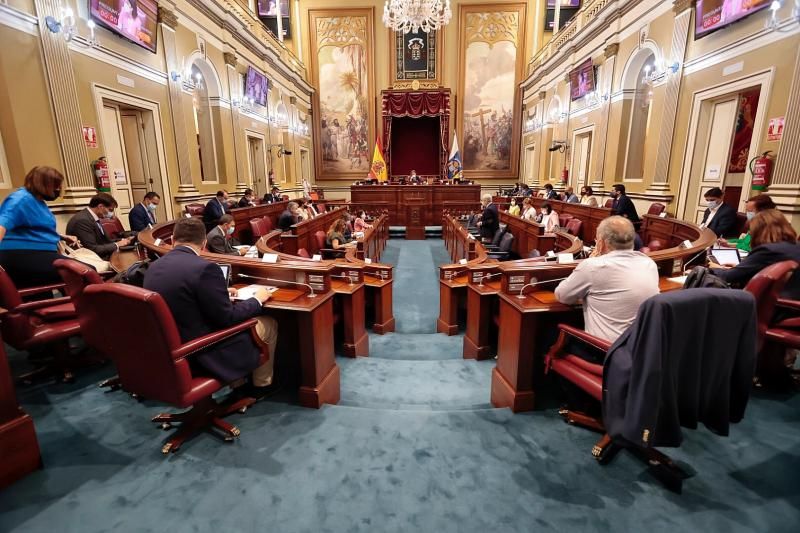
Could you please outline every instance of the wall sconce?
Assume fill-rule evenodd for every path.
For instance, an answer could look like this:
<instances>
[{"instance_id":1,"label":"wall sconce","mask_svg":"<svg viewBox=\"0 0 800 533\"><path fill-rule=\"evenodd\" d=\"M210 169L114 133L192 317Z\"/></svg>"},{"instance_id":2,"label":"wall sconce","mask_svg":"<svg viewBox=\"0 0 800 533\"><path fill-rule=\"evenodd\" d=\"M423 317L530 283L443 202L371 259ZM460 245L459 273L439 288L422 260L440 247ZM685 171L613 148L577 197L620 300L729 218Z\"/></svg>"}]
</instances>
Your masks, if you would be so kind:
<instances>
[{"instance_id":1,"label":"wall sconce","mask_svg":"<svg viewBox=\"0 0 800 533\"><path fill-rule=\"evenodd\" d=\"M74 14L73 10L68 7L61 9L61 19L59 20L52 16L45 17L45 22L48 30L54 33L62 33L63 36L66 42L70 42L76 33L76 28Z\"/></svg>"},{"instance_id":2,"label":"wall sconce","mask_svg":"<svg viewBox=\"0 0 800 533\"><path fill-rule=\"evenodd\" d=\"M766 23L766 29L778 30L779 21L777 14L778 10L783 6L783 0L773 0L769 7L771 14ZM794 6L791 17L796 22L800 23L800 0L794 0ZM787 28L779 31L792 31Z\"/></svg>"},{"instance_id":3,"label":"wall sconce","mask_svg":"<svg viewBox=\"0 0 800 533\"><path fill-rule=\"evenodd\" d=\"M591 91L585 95L585 102L587 107L592 107L599 106L607 102L610 97L607 93L599 95L596 91Z\"/></svg>"},{"instance_id":4,"label":"wall sconce","mask_svg":"<svg viewBox=\"0 0 800 533\"><path fill-rule=\"evenodd\" d=\"M681 62L675 61L668 65L663 60L659 63L649 64L644 67L644 75L642 81L644 83L651 86L658 80L663 78L667 79L678 72L681 66Z\"/></svg>"},{"instance_id":5,"label":"wall sconce","mask_svg":"<svg viewBox=\"0 0 800 533\"><path fill-rule=\"evenodd\" d=\"M89 37L87 42L90 47L96 47L100 45L96 37L95 31L96 27L96 23L91 19L87 21L87 26L89 30Z\"/></svg>"},{"instance_id":6,"label":"wall sconce","mask_svg":"<svg viewBox=\"0 0 800 533\"><path fill-rule=\"evenodd\" d=\"M181 73L174 70L170 72L170 77L172 81L176 83L180 82L180 81L182 77Z\"/></svg>"}]
</instances>

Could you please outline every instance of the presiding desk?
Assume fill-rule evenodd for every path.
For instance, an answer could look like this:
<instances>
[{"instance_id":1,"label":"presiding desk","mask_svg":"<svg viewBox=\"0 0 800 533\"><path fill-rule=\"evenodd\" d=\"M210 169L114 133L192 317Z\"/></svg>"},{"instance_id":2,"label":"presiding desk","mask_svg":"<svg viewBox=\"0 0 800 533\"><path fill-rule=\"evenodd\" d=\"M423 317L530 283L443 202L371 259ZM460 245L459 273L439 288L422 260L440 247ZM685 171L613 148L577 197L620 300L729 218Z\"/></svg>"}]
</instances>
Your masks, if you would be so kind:
<instances>
[{"instance_id":1,"label":"presiding desk","mask_svg":"<svg viewBox=\"0 0 800 533\"><path fill-rule=\"evenodd\" d=\"M425 226L438 225L445 211L461 211L465 209L473 210L478 208L480 200L480 185L431 185L423 184L421 185L351 185L351 202L355 205L364 205L387 212L393 225L406 226L406 239L425 239Z\"/></svg>"},{"instance_id":2,"label":"presiding desk","mask_svg":"<svg viewBox=\"0 0 800 533\"><path fill-rule=\"evenodd\" d=\"M249 258L203 252L202 256L213 262L231 264L233 284L250 284L257 283L277 286L277 290L265 306L279 322L278 346L277 351L285 356L277 360L276 373L299 374L299 401L302 406L318 408L324 403L337 404L340 397L340 373L335 361L333 327L334 270L330 263L284 264L272 264ZM151 255L160 256L170 251L174 220L139 233L139 241Z\"/></svg>"}]
</instances>

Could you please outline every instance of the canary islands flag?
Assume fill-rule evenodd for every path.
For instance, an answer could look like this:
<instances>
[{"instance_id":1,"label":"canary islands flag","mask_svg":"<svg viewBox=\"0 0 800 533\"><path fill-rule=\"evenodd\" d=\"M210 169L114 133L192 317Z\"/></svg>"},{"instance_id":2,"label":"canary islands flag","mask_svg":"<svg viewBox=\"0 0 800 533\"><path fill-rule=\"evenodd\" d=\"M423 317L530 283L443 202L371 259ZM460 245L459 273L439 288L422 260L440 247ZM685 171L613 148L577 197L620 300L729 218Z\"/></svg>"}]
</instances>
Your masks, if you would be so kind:
<instances>
[{"instance_id":1,"label":"canary islands flag","mask_svg":"<svg viewBox=\"0 0 800 533\"><path fill-rule=\"evenodd\" d=\"M453 142L447 165L447 171L448 179L453 180L458 179L462 179L462 161L457 139L457 135L454 135Z\"/></svg>"},{"instance_id":2,"label":"canary islands flag","mask_svg":"<svg viewBox=\"0 0 800 533\"><path fill-rule=\"evenodd\" d=\"M378 135L376 142L369 174L369 178L376 179L381 182L387 181L388 175L385 161L383 155L380 137Z\"/></svg>"}]
</instances>

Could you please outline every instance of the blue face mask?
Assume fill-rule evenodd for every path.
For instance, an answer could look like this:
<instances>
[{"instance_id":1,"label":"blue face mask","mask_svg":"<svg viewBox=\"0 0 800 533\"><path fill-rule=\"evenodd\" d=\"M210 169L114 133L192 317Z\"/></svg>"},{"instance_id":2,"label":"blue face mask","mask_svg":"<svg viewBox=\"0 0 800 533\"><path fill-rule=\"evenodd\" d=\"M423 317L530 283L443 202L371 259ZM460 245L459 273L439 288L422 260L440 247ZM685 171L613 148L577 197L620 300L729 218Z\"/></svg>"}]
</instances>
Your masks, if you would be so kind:
<instances>
[{"instance_id":1,"label":"blue face mask","mask_svg":"<svg viewBox=\"0 0 800 533\"><path fill-rule=\"evenodd\" d=\"M748 221L753 219L755 217L756 213L751 211L747 211L746 213L746 217Z\"/></svg>"},{"instance_id":2,"label":"blue face mask","mask_svg":"<svg viewBox=\"0 0 800 533\"><path fill-rule=\"evenodd\" d=\"M232 235L234 232L235 227L230 227L229 229L228 227L227 233L228 235Z\"/></svg>"},{"instance_id":3,"label":"blue face mask","mask_svg":"<svg viewBox=\"0 0 800 533\"><path fill-rule=\"evenodd\" d=\"M151 211L156 211L157 207L155 204L151 203L147 205L147 209Z\"/></svg>"}]
</instances>

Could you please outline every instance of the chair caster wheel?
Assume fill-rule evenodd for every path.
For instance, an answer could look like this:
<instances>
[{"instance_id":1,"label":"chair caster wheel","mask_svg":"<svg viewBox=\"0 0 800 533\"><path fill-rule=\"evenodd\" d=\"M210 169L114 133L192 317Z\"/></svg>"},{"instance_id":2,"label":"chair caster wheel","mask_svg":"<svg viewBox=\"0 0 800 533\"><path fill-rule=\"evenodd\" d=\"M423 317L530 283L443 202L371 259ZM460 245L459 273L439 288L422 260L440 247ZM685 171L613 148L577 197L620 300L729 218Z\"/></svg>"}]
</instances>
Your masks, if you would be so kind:
<instances>
[{"instance_id":1,"label":"chair caster wheel","mask_svg":"<svg viewBox=\"0 0 800 533\"><path fill-rule=\"evenodd\" d=\"M247 406L243 406L237 411L242 414L246 413L246 412L248 408Z\"/></svg>"},{"instance_id":2,"label":"chair caster wheel","mask_svg":"<svg viewBox=\"0 0 800 533\"><path fill-rule=\"evenodd\" d=\"M170 453L171 450L172 452L172 444L170 443L166 443L162 448L162 454L166 454Z\"/></svg>"},{"instance_id":3,"label":"chair caster wheel","mask_svg":"<svg viewBox=\"0 0 800 533\"><path fill-rule=\"evenodd\" d=\"M169 422L165 422L161 424L161 429L167 431L165 430L169 430L173 427L172 426Z\"/></svg>"},{"instance_id":4,"label":"chair caster wheel","mask_svg":"<svg viewBox=\"0 0 800 533\"><path fill-rule=\"evenodd\" d=\"M223 439L224 442L229 443L233 443L234 441L234 437L230 436L225 436Z\"/></svg>"},{"instance_id":5,"label":"chair caster wheel","mask_svg":"<svg viewBox=\"0 0 800 533\"><path fill-rule=\"evenodd\" d=\"M231 430L231 435L234 437L238 437L240 436L241 432L238 427L233 427Z\"/></svg>"}]
</instances>

